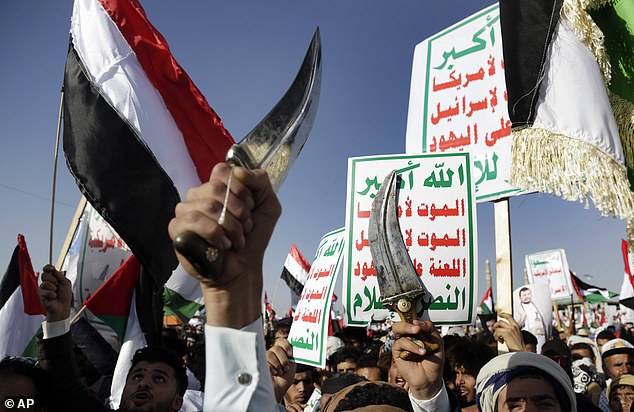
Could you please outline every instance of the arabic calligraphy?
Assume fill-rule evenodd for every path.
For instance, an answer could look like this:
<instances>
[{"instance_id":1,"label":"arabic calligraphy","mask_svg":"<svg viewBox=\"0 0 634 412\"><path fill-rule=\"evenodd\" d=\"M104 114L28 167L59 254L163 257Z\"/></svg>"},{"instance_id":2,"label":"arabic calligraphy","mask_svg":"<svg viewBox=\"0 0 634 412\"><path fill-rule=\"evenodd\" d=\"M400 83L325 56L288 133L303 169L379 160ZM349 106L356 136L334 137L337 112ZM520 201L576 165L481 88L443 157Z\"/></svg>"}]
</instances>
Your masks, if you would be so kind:
<instances>
[{"instance_id":1,"label":"arabic calligraphy","mask_svg":"<svg viewBox=\"0 0 634 412\"><path fill-rule=\"evenodd\" d=\"M294 348L299 348L311 351L319 351L319 333L312 332L308 329L306 329L306 338L302 337L304 336L289 339L289 341Z\"/></svg>"},{"instance_id":2,"label":"arabic calligraphy","mask_svg":"<svg viewBox=\"0 0 634 412\"><path fill-rule=\"evenodd\" d=\"M455 47L448 51L442 53L443 62L434 69L443 69L446 65L448 69L453 68L453 64L450 62L485 49L487 46L487 40L481 36L488 30L489 32L489 40L492 47L495 44L494 25L499 19L499 15L494 17L488 16L487 19L487 23L473 34L471 38L472 44L463 50L457 51Z\"/></svg>"},{"instance_id":3,"label":"arabic calligraphy","mask_svg":"<svg viewBox=\"0 0 634 412\"><path fill-rule=\"evenodd\" d=\"M459 259L453 258L452 260L452 264L446 263L443 264L441 260L438 260L437 264L433 261L435 260L432 256L430 259L431 264L429 269L429 273L435 277L460 277L462 272L462 277L466 277L466 273L467 265L466 258ZM461 270L461 262L462 264L462 271Z\"/></svg>"},{"instance_id":4,"label":"arabic calligraphy","mask_svg":"<svg viewBox=\"0 0 634 412\"><path fill-rule=\"evenodd\" d=\"M454 171L449 168L443 169L445 163L435 164L435 169L440 169L437 175L435 170L426 178L424 182L424 186L438 188L448 188L452 186L452 182ZM458 172L459 180L461 187L464 183L464 174L463 167L461 164L458 168Z\"/></svg>"},{"instance_id":5,"label":"arabic calligraphy","mask_svg":"<svg viewBox=\"0 0 634 412\"><path fill-rule=\"evenodd\" d=\"M466 289L464 286L461 291L458 287L454 287L454 291L453 295L450 293L445 297L438 295L431 300L431 296L423 296L422 303L423 307L432 310L452 310L465 309L466 305ZM446 291L451 291L452 285L448 283L446 286Z\"/></svg>"},{"instance_id":6,"label":"arabic calligraphy","mask_svg":"<svg viewBox=\"0 0 634 412\"><path fill-rule=\"evenodd\" d=\"M367 298L367 302L366 306L362 308L362 311L367 312L372 310L376 310L385 309L385 308L379 300L377 300L376 288L377 287L373 286L371 291L366 285L363 290L363 295ZM362 307L364 300L361 295L362 294L357 293L354 298L353 305L353 312L356 316L357 309Z\"/></svg>"}]
</instances>

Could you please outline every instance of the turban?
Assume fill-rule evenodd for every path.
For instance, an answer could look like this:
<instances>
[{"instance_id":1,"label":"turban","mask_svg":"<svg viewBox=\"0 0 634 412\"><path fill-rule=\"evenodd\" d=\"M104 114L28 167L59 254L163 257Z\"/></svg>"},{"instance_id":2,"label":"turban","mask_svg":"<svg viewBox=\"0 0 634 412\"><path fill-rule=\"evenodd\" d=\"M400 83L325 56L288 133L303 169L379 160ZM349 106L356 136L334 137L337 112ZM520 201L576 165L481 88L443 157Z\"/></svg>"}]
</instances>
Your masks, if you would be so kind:
<instances>
[{"instance_id":1,"label":"turban","mask_svg":"<svg viewBox=\"0 0 634 412\"><path fill-rule=\"evenodd\" d=\"M574 391L569 377L563 369L555 362L545 356L529 352L514 352L497 356L486 364L479 372L476 383L476 401L481 411L488 412L495 411L499 394L504 387L516 377L528 375L536 375L543 376L553 385L554 391L563 410L576 411L576 400Z\"/></svg>"}]
</instances>

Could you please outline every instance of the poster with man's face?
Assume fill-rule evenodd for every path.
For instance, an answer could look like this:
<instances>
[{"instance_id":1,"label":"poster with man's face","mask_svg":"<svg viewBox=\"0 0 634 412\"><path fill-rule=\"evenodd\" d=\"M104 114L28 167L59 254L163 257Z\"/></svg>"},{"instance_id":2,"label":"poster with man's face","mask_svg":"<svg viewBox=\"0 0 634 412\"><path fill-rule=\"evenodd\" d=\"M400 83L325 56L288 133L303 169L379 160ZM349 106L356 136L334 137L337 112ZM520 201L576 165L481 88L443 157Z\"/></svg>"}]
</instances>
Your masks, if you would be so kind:
<instances>
[{"instance_id":1,"label":"poster with man's face","mask_svg":"<svg viewBox=\"0 0 634 412\"><path fill-rule=\"evenodd\" d=\"M526 285L516 289L513 293L513 316L523 330L527 330L537 337L538 341L547 341L550 335L552 320L552 306L549 286L544 284L534 284L532 285Z\"/></svg>"}]
</instances>

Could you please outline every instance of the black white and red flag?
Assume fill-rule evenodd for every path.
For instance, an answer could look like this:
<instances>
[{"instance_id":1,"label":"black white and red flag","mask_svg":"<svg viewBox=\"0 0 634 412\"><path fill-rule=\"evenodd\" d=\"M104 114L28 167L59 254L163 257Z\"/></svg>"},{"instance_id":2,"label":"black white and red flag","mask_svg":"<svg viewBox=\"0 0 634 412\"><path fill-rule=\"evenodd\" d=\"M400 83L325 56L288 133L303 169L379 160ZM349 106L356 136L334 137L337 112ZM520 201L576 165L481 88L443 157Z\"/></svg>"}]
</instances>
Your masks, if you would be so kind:
<instances>
[{"instance_id":1,"label":"black white and red flag","mask_svg":"<svg viewBox=\"0 0 634 412\"><path fill-rule=\"evenodd\" d=\"M84 196L124 240L160 288L178 265L166 228L174 213L174 208L188 189L208 180L212 166L224 157L233 140L202 94L172 55L166 41L150 22L138 0L75 0L71 23L71 35L64 79L64 150L68 166Z\"/></svg>"},{"instance_id":2,"label":"black white and red flag","mask_svg":"<svg viewBox=\"0 0 634 412\"><path fill-rule=\"evenodd\" d=\"M302 255L294 244L293 244L285 261L283 270L281 274L281 277L286 283L296 297L300 296L309 273L311 265Z\"/></svg>"}]
</instances>

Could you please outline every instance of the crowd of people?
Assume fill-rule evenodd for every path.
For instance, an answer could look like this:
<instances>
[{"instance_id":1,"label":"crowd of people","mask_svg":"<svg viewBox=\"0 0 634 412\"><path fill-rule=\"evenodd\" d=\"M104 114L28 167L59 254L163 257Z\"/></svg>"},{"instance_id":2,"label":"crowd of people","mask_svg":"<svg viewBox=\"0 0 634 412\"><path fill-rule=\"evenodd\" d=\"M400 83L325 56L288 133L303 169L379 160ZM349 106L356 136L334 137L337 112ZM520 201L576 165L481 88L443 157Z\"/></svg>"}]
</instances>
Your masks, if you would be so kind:
<instances>
[{"instance_id":1,"label":"crowd of people","mask_svg":"<svg viewBox=\"0 0 634 412\"><path fill-rule=\"evenodd\" d=\"M225 252L223 271L215 281L202 276L179 254L180 263L201 283L205 304L204 325L194 323L178 331L165 330L162 346L149 346L136 352L127 375L118 410L123 411L349 411L591 411L630 411L634 395L634 338L623 329L609 327L589 337L552 335L537 354L538 341L534 335L522 330L510 314L499 312L497 321L483 324L481 329L453 327L443 335L430 321L395 322L386 332L356 327L343 328L327 339L327 368L319 369L295 363L288 337L291 318L276 320L270 333L265 335L261 312L263 254L282 209L264 171L232 168L222 162L213 169L210 181L192 190L178 207L169 228L170 237L190 230ZM38 294L46 314L37 363L23 358L8 358L0 361L0 394L8 411L6 399L33 399L32 411L109 411L108 397L80 361L70 327L72 295L70 281L52 265L43 268ZM425 350L414 338L437 344L437 350ZM497 354L501 341L508 347L508 353ZM225 197L229 176L233 175L229 197ZM228 210L221 225L219 221L223 206Z\"/></svg>"}]
</instances>

